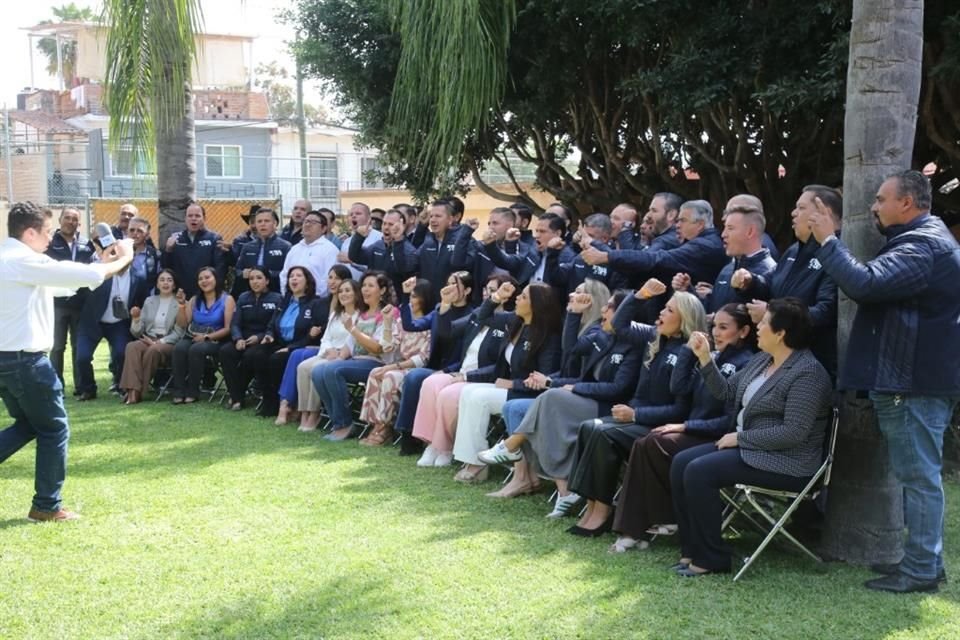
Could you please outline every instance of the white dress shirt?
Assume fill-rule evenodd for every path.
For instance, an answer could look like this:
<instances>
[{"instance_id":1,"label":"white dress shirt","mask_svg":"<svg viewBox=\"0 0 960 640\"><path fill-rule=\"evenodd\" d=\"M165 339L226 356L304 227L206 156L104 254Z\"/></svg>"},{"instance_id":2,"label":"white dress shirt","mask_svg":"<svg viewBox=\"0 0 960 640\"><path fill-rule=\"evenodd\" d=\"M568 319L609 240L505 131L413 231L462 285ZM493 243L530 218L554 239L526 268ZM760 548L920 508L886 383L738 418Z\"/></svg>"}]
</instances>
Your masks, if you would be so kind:
<instances>
[{"instance_id":1,"label":"white dress shirt","mask_svg":"<svg viewBox=\"0 0 960 640\"><path fill-rule=\"evenodd\" d=\"M69 296L82 287L95 288L102 283L103 277L98 271L85 264L68 261L58 262L46 255L35 251L15 238L8 238L0 242L0 328L0 351L48 351L53 345L54 308L53 301L54 296Z\"/></svg>"},{"instance_id":2,"label":"white dress shirt","mask_svg":"<svg viewBox=\"0 0 960 640\"><path fill-rule=\"evenodd\" d=\"M285 259L284 266L279 275L280 281L281 295L286 293L287 274L290 268L297 266L305 267L311 272L316 281L316 294L321 297L326 296L328 292L327 277L330 268L336 264L339 251L336 246L325 237L321 237L308 245L306 240L302 240L291 247Z\"/></svg>"}]
</instances>

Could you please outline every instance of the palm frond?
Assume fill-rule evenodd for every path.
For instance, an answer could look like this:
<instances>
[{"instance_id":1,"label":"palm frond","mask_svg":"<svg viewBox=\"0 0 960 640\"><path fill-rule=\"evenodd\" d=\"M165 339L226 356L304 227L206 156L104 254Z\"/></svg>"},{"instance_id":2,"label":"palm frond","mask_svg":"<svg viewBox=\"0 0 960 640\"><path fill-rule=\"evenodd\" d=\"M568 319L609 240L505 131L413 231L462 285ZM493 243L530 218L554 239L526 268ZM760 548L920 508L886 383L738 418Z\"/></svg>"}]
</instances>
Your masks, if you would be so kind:
<instances>
[{"instance_id":1,"label":"palm frond","mask_svg":"<svg viewBox=\"0 0 960 640\"><path fill-rule=\"evenodd\" d=\"M121 147L130 147L135 167L143 160L151 167L155 165L155 143L157 134L175 130L183 119L184 93L190 89L196 50L195 35L202 29L202 17L199 0L105 0L101 21L109 30L107 37L107 67L105 81L105 106L111 117L109 131L110 148L115 151Z\"/></svg>"},{"instance_id":2,"label":"palm frond","mask_svg":"<svg viewBox=\"0 0 960 640\"><path fill-rule=\"evenodd\" d=\"M466 138L472 132L483 128L502 97L507 76L507 55L512 30L516 20L516 0L391 0L391 11L403 46L391 102L389 125L396 133L396 138L407 141L415 150L414 156L417 170L432 178L440 178L457 165Z\"/></svg>"}]
</instances>

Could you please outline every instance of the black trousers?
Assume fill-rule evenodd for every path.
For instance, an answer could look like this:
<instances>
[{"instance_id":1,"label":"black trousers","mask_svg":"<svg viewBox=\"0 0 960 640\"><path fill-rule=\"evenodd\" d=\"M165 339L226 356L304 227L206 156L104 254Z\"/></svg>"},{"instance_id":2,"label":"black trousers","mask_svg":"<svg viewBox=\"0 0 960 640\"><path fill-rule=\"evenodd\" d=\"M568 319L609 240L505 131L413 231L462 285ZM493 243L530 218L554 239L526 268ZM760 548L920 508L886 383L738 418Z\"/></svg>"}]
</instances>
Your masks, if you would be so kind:
<instances>
[{"instance_id":1,"label":"black trousers","mask_svg":"<svg viewBox=\"0 0 960 640\"><path fill-rule=\"evenodd\" d=\"M54 342L49 355L50 360L61 382L65 386L63 377L64 365L64 357L68 336L71 348L71 363L73 366L77 350L77 340L81 310L68 307L54 305ZM78 369L72 366L73 386L75 390L80 388Z\"/></svg>"},{"instance_id":2,"label":"black trousers","mask_svg":"<svg viewBox=\"0 0 960 640\"><path fill-rule=\"evenodd\" d=\"M679 529L682 557L690 558L697 567L716 572L725 572L731 569L731 550L721 537L722 514L724 505L719 490L739 483L761 486L772 489L799 491L809 482L809 477L797 477L756 469L743 462L738 448L718 450L715 443L706 443L679 452L674 458L671 466L670 477L675 513Z\"/></svg>"},{"instance_id":3,"label":"black trousers","mask_svg":"<svg viewBox=\"0 0 960 640\"><path fill-rule=\"evenodd\" d=\"M615 422L611 416L585 421L580 424L569 483L570 490L586 498L612 505L617 488L621 466L628 458L634 441L650 432L650 427L636 424Z\"/></svg>"},{"instance_id":4,"label":"black trousers","mask_svg":"<svg viewBox=\"0 0 960 640\"><path fill-rule=\"evenodd\" d=\"M237 350L233 341L222 345L219 354L222 371L231 403L243 403L247 388L256 373L276 347L272 344L265 345L259 344L248 347L241 351Z\"/></svg>"},{"instance_id":5,"label":"black trousers","mask_svg":"<svg viewBox=\"0 0 960 640\"><path fill-rule=\"evenodd\" d=\"M173 396L177 398L198 398L200 394L200 386L205 370L207 356L216 358L223 343L212 341L206 342L202 341L194 342L191 337L183 337L175 345L171 360Z\"/></svg>"}]
</instances>

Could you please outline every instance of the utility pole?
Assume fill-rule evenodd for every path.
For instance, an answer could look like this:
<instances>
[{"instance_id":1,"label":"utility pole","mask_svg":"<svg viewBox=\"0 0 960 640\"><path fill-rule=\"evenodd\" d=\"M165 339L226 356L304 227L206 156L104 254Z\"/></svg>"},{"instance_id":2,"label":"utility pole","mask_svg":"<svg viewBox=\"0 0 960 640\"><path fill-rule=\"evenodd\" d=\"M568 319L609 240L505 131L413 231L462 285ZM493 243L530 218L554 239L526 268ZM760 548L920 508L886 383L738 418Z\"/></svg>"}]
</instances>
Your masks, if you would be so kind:
<instances>
[{"instance_id":1,"label":"utility pole","mask_svg":"<svg viewBox=\"0 0 960 640\"><path fill-rule=\"evenodd\" d=\"M309 200L309 183L306 138L306 127L303 88L303 71L299 53L300 33L298 29L296 40L296 46L294 51L296 68L296 101L300 164L301 182L301 197Z\"/></svg>"},{"instance_id":2,"label":"utility pole","mask_svg":"<svg viewBox=\"0 0 960 640\"><path fill-rule=\"evenodd\" d=\"M7 198L8 204L12 205L14 201L13 184L13 162L10 143L10 123L8 109L4 103L4 155L6 168L7 188Z\"/></svg>"}]
</instances>

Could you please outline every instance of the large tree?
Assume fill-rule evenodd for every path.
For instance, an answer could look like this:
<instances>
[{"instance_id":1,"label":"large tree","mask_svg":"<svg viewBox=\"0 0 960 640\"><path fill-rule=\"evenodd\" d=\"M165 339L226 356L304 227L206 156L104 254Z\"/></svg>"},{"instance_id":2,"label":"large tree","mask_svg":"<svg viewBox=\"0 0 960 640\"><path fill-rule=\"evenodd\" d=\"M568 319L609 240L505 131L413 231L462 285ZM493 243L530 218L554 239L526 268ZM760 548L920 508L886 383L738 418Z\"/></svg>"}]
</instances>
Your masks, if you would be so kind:
<instances>
[{"instance_id":1,"label":"large tree","mask_svg":"<svg viewBox=\"0 0 960 640\"><path fill-rule=\"evenodd\" d=\"M875 256L882 242L870 210L880 184L888 175L911 167L921 84L923 51L923 0L854 0L851 32L844 135L844 204L842 238L856 256L865 261ZM828 516L824 547L830 557L858 563L897 563L902 555L903 520L900 488L890 472L886 449L870 401L847 395L841 405L841 425L837 446L837 461L828 503ZM842 368L844 355L857 305L845 296L841 296L838 338Z\"/></svg>"},{"instance_id":2,"label":"large tree","mask_svg":"<svg viewBox=\"0 0 960 640\"><path fill-rule=\"evenodd\" d=\"M655 191L669 189L688 197L706 197L716 205L733 193L747 189L765 201L774 233L789 235L789 212L801 186L813 182L839 185L842 180L843 102L851 6L847 0L820 0L804 3L746 1L639 3L628 0L599 0L589 3L564 0L515 0L517 14L506 57L506 81L500 101L491 102L448 72L449 97L487 109L483 125L467 126L456 139L462 153L435 159L447 163L440 176L423 169L424 136L396 126L391 109L408 37L402 15L392 14L387 0L299 0L292 17L306 34L299 51L308 71L320 78L341 98L340 106L360 128L362 141L382 151L387 182L406 185L424 196L445 180L469 177L485 192L513 199L480 179L485 167L512 177L519 159L536 167L537 185L582 210L603 209L620 200L644 201ZM957 74L959 9L945 0L933 0L940 18L926 25L936 45L924 70L943 145L921 144L928 159L947 158L960 130L950 109L948 76ZM463 46L461 56L476 66L488 63L477 49ZM441 118L444 112L421 103L423 114L414 124ZM490 28L490 42L499 42L503 31Z\"/></svg>"},{"instance_id":3,"label":"large tree","mask_svg":"<svg viewBox=\"0 0 960 640\"><path fill-rule=\"evenodd\" d=\"M160 238L165 240L172 226L183 222L187 205L195 197L196 183L195 138L192 88L192 70L196 53L195 35L201 31L200 0L104 0L102 23L108 27L105 105L110 116L110 145L113 150L130 147L134 166L156 166Z\"/></svg>"}]
</instances>

